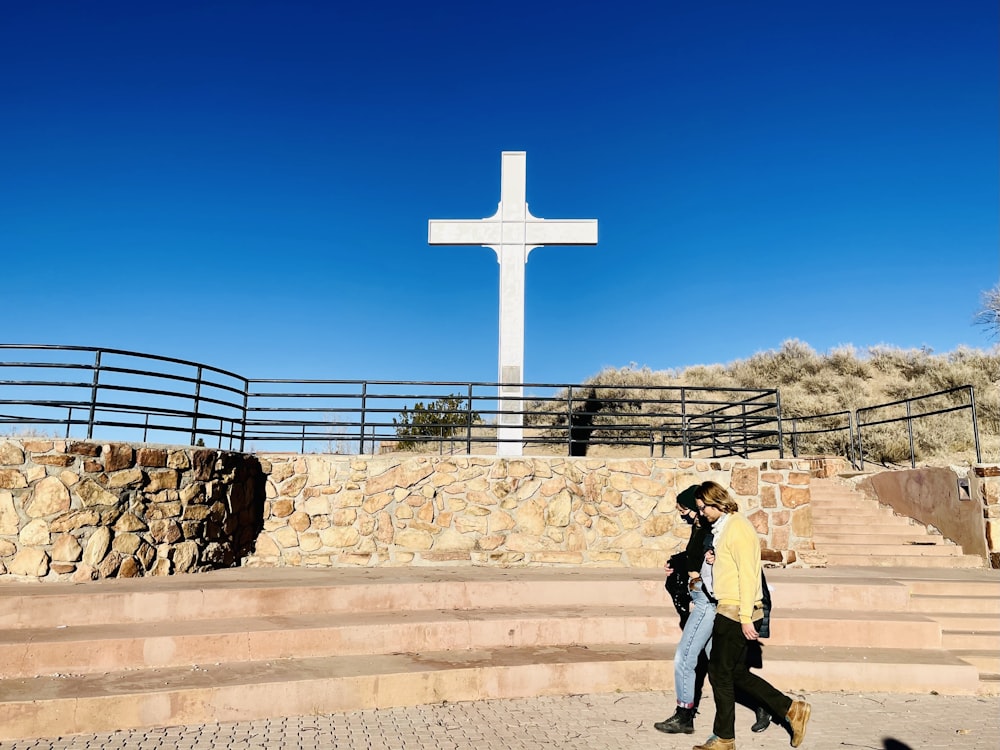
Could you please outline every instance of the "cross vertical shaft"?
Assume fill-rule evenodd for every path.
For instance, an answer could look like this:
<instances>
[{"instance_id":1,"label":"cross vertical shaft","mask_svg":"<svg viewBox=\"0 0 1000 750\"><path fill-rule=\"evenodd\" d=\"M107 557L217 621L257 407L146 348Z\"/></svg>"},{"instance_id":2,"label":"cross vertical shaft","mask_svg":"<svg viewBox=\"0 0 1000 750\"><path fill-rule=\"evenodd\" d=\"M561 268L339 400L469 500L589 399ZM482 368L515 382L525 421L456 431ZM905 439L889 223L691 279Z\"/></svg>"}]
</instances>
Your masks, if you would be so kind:
<instances>
[{"instance_id":1,"label":"cross vertical shaft","mask_svg":"<svg viewBox=\"0 0 1000 750\"><path fill-rule=\"evenodd\" d=\"M597 243L597 220L546 220L531 216L526 200L526 152L504 151L502 155L501 174L501 196L497 211L493 216L479 220L429 220L428 240L431 245L482 245L495 250L500 265L498 378L499 384L497 425L498 455L521 456L523 449L523 404L525 266L530 250L545 245L593 245Z\"/></svg>"}]
</instances>

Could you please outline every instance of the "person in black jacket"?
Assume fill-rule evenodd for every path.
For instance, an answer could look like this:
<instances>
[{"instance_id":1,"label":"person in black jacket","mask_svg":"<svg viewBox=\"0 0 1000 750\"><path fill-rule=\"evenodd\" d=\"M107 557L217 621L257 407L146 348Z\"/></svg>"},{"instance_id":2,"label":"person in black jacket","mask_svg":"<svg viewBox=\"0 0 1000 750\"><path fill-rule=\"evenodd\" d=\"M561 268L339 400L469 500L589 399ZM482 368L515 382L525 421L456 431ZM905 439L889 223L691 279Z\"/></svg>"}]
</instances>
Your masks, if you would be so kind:
<instances>
[{"instance_id":1,"label":"person in black jacket","mask_svg":"<svg viewBox=\"0 0 1000 750\"><path fill-rule=\"evenodd\" d=\"M677 511L692 528L685 551L672 556L664 566L667 576L665 587L670 594L679 616L682 635L675 651L674 660L676 707L675 713L666 720L654 723L654 728L665 733L693 733L695 717L707 671L707 656L706 647L710 649L712 632L716 611L716 600L706 579L710 579L711 566L714 561L711 524L698 512L696 492L701 485L692 485L677 495ZM771 719L766 709L757 706L752 732L760 732L768 729Z\"/></svg>"},{"instance_id":2,"label":"person in black jacket","mask_svg":"<svg viewBox=\"0 0 1000 750\"><path fill-rule=\"evenodd\" d=\"M675 713L666 720L654 723L654 728L665 733L693 733L696 709L705 672L702 668L699 681L698 664L705 646L710 641L716 610L714 600L704 586L702 575L706 552L711 546L710 524L698 514L695 493L700 485L693 485L677 495L677 511L693 527L685 552L671 557L664 568L668 575L666 585L671 594L681 619L682 635L675 651L674 664L676 703ZM678 587L683 585L688 595L686 608L678 604L685 600Z\"/></svg>"}]
</instances>

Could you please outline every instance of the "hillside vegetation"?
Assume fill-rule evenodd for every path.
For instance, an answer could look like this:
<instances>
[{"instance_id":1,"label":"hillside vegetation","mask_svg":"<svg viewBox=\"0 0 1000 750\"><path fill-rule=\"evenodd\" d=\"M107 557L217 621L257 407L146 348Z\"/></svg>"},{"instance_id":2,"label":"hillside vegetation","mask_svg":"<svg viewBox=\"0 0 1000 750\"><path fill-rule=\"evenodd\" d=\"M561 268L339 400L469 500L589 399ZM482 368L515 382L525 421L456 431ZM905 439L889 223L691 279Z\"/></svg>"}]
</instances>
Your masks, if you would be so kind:
<instances>
[{"instance_id":1,"label":"hillside vegetation","mask_svg":"<svg viewBox=\"0 0 1000 750\"><path fill-rule=\"evenodd\" d=\"M854 410L969 385L973 386L983 462L1000 462L1000 346L991 352L962 348L947 354L935 354L929 350L905 350L884 346L858 351L851 347L837 348L826 354L818 353L805 343L790 339L778 350L758 353L747 359L721 364L662 371L634 367L605 369L585 382L598 388L602 398L612 397L615 386L674 386L728 388L779 388L783 420ZM970 409L963 409L913 420L915 456L924 463L968 463L976 461ZM909 442L905 421L866 428L864 432L865 459L886 463L909 462ZM798 455L846 454L846 432L802 436L798 443ZM970 404L967 390L913 403L910 412L914 415ZM905 405L880 412L879 419L905 415Z\"/></svg>"}]
</instances>

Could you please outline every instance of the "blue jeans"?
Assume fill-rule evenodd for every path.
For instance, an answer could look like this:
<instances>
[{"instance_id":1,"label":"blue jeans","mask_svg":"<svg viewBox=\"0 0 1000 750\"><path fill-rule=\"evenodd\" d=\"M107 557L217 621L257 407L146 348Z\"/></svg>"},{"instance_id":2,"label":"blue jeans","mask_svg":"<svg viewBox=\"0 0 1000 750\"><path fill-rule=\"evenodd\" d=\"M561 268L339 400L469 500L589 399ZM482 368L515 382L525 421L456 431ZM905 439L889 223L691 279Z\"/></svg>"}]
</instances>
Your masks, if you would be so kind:
<instances>
[{"instance_id":1,"label":"blue jeans","mask_svg":"<svg viewBox=\"0 0 1000 750\"><path fill-rule=\"evenodd\" d=\"M674 655L675 689L678 707L693 708L695 699L696 668L699 656L703 649L710 655L712 634L716 613L716 607L702 591L702 586L700 581L691 592L691 602L690 613Z\"/></svg>"}]
</instances>

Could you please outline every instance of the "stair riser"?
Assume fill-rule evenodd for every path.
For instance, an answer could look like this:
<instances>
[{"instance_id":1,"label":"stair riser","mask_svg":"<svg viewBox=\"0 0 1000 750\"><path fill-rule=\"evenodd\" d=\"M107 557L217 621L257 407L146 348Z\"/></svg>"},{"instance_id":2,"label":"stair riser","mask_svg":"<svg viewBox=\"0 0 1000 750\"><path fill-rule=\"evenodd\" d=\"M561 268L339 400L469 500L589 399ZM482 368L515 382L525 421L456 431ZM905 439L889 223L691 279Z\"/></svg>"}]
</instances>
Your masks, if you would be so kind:
<instances>
[{"instance_id":1,"label":"stair riser","mask_svg":"<svg viewBox=\"0 0 1000 750\"><path fill-rule=\"evenodd\" d=\"M949 631L968 631L985 633L1000 630L1000 617L994 614L969 614L953 615L949 613L924 613L929 618L935 621L940 625L942 632Z\"/></svg>"},{"instance_id":2,"label":"stair riser","mask_svg":"<svg viewBox=\"0 0 1000 750\"><path fill-rule=\"evenodd\" d=\"M927 613L942 613L987 614L996 615L998 619L994 621L994 625L1000 625L1000 600L989 597L953 596L920 596L912 596L910 600L909 611Z\"/></svg>"},{"instance_id":3,"label":"stair riser","mask_svg":"<svg viewBox=\"0 0 1000 750\"><path fill-rule=\"evenodd\" d=\"M958 568L975 569L984 567L984 561L980 558L972 556L954 557L907 556L893 555L873 556L869 555L843 554L832 555L824 553L826 558L826 565L834 567L839 566L862 567L892 567L953 569Z\"/></svg>"},{"instance_id":4,"label":"stair riser","mask_svg":"<svg viewBox=\"0 0 1000 750\"><path fill-rule=\"evenodd\" d=\"M526 618L520 620L444 621L286 630L274 630L206 635L197 634L157 638L135 638L72 643L13 645L0 647L0 677L64 674L94 674L113 671L294 658L384 654L514 647L540 647L586 643L620 643L675 644L681 635L674 615L662 618Z\"/></svg>"},{"instance_id":5,"label":"stair riser","mask_svg":"<svg viewBox=\"0 0 1000 750\"><path fill-rule=\"evenodd\" d=\"M979 597L991 597L1000 600L1000 583L993 581L960 581L911 580L907 582L907 586L914 595L939 595L964 597L968 596Z\"/></svg>"},{"instance_id":6,"label":"stair riser","mask_svg":"<svg viewBox=\"0 0 1000 750\"><path fill-rule=\"evenodd\" d=\"M511 602L526 610L536 607L587 607L596 605L630 607L670 607L662 581L639 580L607 582L600 581L548 583L437 583L434 587L403 584L218 590L208 599L198 590L144 593L101 594L6 597L0 612L0 629L60 627L70 622L79 626L255 617L277 617L297 615L458 609L465 610L487 609ZM865 582L841 583L780 581L771 585L784 602L797 608L862 608L880 610L905 609L910 598L904 587Z\"/></svg>"},{"instance_id":7,"label":"stair riser","mask_svg":"<svg viewBox=\"0 0 1000 750\"><path fill-rule=\"evenodd\" d=\"M884 533L893 533L898 532L916 534L922 536L927 536L926 528L918 524L913 524L906 520L897 518L886 518L863 516L853 516L813 515L813 527L822 530L835 530L856 531L873 530L877 529Z\"/></svg>"},{"instance_id":8,"label":"stair riser","mask_svg":"<svg viewBox=\"0 0 1000 750\"><path fill-rule=\"evenodd\" d=\"M823 544L820 548L817 544L817 549L829 555L866 553L874 556L889 555L900 557L945 557L954 558L963 556L962 548L957 546L925 545L866 544L860 541L854 544Z\"/></svg>"},{"instance_id":9,"label":"stair riser","mask_svg":"<svg viewBox=\"0 0 1000 750\"><path fill-rule=\"evenodd\" d=\"M976 667L979 672L995 674L1000 673L1000 654L984 652L981 654L968 654L964 653L960 655L961 659Z\"/></svg>"},{"instance_id":10,"label":"stair riser","mask_svg":"<svg viewBox=\"0 0 1000 750\"><path fill-rule=\"evenodd\" d=\"M815 512L862 513L885 515L894 515L893 511L888 508L880 506L876 506L869 503L855 501L852 499L834 499L834 500L812 497L811 502L811 506Z\"/></svg>"},{"instance_id":11,"label":"stair riser","mask_svg":"<svg viewBox=\"0 0 1000 750\"><path fill-rule=\"evenodd\" d=\"M942 636L942 647L948 650L960 650L964 649L990 651L995 653L1000 651L1000 633L954 633L944 632Z\"/></svg>"},{"instance_id":12,"label":"stair riser","mask_svg":"<svg viewBox=\"0 0 1000 750\"><path fill-rule=\"evenodd\" d=\"M621 643L676 644L680 636L675 615L661 617L511 618L492 620L437 621L278 630L108 639L85 641L12 643L0 645L0 678L30 677L35 675L88 674L136 669L340 655L363 655L511 647L541 647L582 643ZM869 647L882 648L940 648L941 632L937 622L906 619L857 620L796 617L792 613L773 619L770 644L785 646Z\"/></svg>"},{"instance_id":13,"label":"stair riser","mask_svg":"<svg viewBox=\"0 0 1000 750\"><path fill-rule=\"evenodd\" d=\"M6 597L4 610L0 614L0 629L55 627L68 624L84 625L256 617L275 617L300 614L381 612L452 609L484 609L511 602L525 608L596 606L656 607L668 602L661 580L609 581L586 581L504 582L438 582L431 585L396 584L218 590L210 599L197 590L127 594L87 594L85 598L69 595Z\"/></svg>"},{"instance_id":14,"label":"stair riser","mask_svg":"<svg viewBox=\"0 0 1000 750\"><path fill-rule=\"evenodd\" d=\"M824 532L814 529L813 540L814 544L825 547L832 544L877 545L912 546L909 542L927 542L927 537L909 533L901 533L897 534L885 533L876 527L870 533L861 531L848 533L842 531L834 532Z\"/></svg>"}]
</instances>

